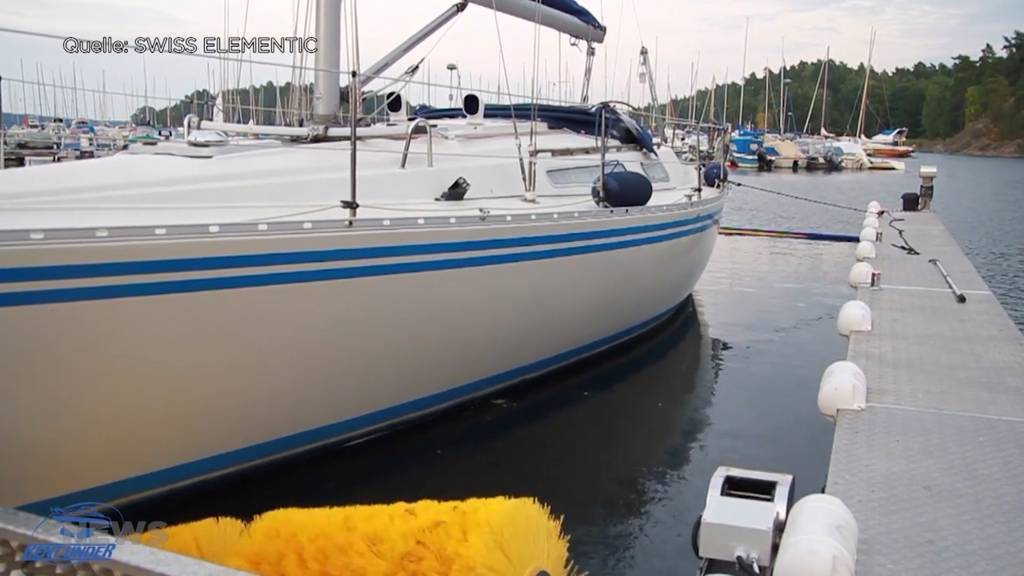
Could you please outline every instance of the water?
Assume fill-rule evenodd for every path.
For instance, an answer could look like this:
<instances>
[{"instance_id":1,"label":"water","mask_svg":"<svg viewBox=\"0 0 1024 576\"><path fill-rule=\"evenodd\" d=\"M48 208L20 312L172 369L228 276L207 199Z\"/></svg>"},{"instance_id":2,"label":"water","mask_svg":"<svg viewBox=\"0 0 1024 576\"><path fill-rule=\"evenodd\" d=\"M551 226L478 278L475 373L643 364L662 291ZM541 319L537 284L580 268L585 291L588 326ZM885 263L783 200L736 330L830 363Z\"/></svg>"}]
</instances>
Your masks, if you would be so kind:
<instances>
[{"instance_id":1,"label":"water","mask_svg":"<svg viewBox=\"0 0 1024 576\"><path fill-rule=\"evenodd\" d=\"M907 160L907 169L903 172L816 174L778 172L769 174L737 173L733 178L751 184L861 208L872 200L879 200L884 206L900 208L900 194L917 191L919 183L918 170L921 165L935 165L939 170L933 207L1019 328L1024 329L1024 178L1024 159L987 158L931 154L919 154ZM741 188L735 190L727 208L725 221L727 225L839 231L854 234L861 221L856 214L787 200L756 191Z\"/></svg>"},{"instance_id":2,"label":"water","mask_svg":"<svg viewBox=\"0 0 1024 576\"><path fill-rule=\"evenodd\" d=\"M816 411L816 393L821 371L834 360L845 358L847 342L835 332L835 312L854 292L844 284L853 251L851 245L772 239L723 237L693 299L660 328L603 355L420 423L352 445L335 447L168 496L124 507L127 518L177 522L215 515L243 517L283 506L315 506L500 495L536 496L563 517L576 563L592 574L651 575L693 573L696 562L689 545L690 526L703 507L707 482L715 467L724 464L795 473L798 496L822 489L834 430ZM921 161L939 166L935 207L1019 324L1024 320L1022 241L1024 228L1015 224L1024 208L1011 200L1024 189L1024 162L923 155L902 174L741 174L737 180L862 208L871 198L896 207L900 193L917 189L916 167ZM862 216L740 189L729 200L726 221L729 225L807 229L857 234Z\"/></svg>"}]
</instances>

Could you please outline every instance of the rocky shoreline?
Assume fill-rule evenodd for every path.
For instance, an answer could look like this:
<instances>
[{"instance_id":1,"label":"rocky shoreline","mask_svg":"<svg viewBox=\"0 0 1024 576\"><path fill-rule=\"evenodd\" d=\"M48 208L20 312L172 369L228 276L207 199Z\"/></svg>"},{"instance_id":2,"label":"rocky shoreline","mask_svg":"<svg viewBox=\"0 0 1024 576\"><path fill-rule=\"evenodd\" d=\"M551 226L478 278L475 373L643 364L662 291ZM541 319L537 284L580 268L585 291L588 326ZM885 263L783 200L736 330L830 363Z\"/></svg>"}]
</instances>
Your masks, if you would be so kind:
<instances>
[{"instance_id":1,"label":"rocky shoreline","mask_svg":"<svg viewBox=\"0 0 1024 576\"><path fill-rule=\"evenodd\" d=\"M989 124L983 121L970 125L957 135L947 139L917 140L913 142L919 152L926 152L971 155L977 156L1017 158L1024 158L1024 140L1020 139L1010 140L1005 140L997 138L996 130Z\"/></svg>"}]
</instances>

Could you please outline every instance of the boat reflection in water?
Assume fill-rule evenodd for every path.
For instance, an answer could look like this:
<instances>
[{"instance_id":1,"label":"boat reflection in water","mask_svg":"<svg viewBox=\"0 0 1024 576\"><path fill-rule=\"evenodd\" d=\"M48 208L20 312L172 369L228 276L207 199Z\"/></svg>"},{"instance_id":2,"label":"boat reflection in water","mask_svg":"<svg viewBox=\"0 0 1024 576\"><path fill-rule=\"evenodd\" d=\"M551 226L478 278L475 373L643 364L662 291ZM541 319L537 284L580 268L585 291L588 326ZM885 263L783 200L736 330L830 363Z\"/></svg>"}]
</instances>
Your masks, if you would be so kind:
<instances>
[{"instance_id":1,"label":"boat reflection in water","mask_svg":"<svg viewBox=\"0 0 1024 576\"><path fill-rule=\"evenodd\" d=\"M573 559L585 570L600 570L627 558L636 532L630 526L639 523L662 484L688 465L692 446L708 425L707 413L720 367L720 352L729 345L707 338L692 297L659 326L629 342L500 394L369 440L343 446L335 446L148 501L141 501L122 508L128 518L159 518L172 523L216 515L246 517L277 507L336 505L503 495L534 496L551 506L556 515L564 515L564 526L571 538ZM685 564L689 551L678 550L678 558Z\"/></svg>"}]
</instances>

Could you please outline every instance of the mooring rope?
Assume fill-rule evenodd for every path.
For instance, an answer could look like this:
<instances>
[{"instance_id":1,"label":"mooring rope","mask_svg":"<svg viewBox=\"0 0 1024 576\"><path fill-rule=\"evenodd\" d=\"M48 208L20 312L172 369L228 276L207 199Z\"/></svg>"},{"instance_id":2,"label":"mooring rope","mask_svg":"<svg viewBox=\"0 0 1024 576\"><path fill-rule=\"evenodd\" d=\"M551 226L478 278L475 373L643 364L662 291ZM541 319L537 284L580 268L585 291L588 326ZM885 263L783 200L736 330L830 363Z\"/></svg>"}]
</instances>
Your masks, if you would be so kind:
<instances>
[{"instance_id":1,"label":"mooring rope","mask_svg":"<svg viewBox=\"0 0 1024 576\"><path fill-rule=\"evenodd\" d=\"M895 230L896 230L903 244L902 246L892 243L891 245L896 248L904 251L906 254L911 256L920 255L921 253L914 248L907 240L904 234L905 230L895 225L894 222L901 222L905 220L904 218L895 218L886 213L889 217L888 226Z\"/></svg>"},{"instance_id":2,"label":"mooring rope","mask_svg":"<svg viewBox=\"0 0 1024 576\"><path fill-rule=\"evenodd\" d=\"M788 193L730 180L729 183L738 187L742 187L788 198L826 206L849 211L855 212L859 214L864 213L863 209L853 207L830 202Z\"/></svg>"},{"instance_id":3,"label":"mooring rope","mask_svg":"<svg viewBox=\"0 0 1024 576\"><path fill-rule=\"evenodd\" d=\"M730 184L739 187L743 187L788 198L859 213L863 212L861 209L849 206L806 197L734 181L729 181ZM899 235L902 245L891 243L892 246L903 251L908 255L914 256L922 254L910 244L905 235L905 230L895 225L896 222L901 222L905 220L904 218L894 218L888 211L881 211L878 216L889 216L888 226L895 230Z\"/></svg>"}]
</instances>

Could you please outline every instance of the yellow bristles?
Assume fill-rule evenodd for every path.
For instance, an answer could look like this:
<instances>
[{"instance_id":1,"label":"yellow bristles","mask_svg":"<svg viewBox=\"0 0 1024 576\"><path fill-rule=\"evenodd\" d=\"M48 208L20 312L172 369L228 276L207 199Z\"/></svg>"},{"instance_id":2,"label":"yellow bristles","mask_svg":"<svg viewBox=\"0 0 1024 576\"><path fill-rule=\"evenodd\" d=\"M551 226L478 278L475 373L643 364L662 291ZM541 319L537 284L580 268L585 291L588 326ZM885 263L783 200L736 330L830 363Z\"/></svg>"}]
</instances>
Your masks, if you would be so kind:
<instances>
[{"instance_id":1,"label":"yellow bristles","mask_svg":"<svg viewBox=\"0 0 1024 576\"><path fill-rule=\"evenodd\" d=\"M214 518L163 529L164 536L143 535L143 543L259 574L291 576L342 575L365 576L535 576L546 573L552 576L574 576L578 574L568 558L568 539L562 534L561 522L551 517L549 510L533 499L500 497L450 502L424 501L409 503L309 509L281 509L262 514L247 525L231 518Z\"/></svg>"}]
</instances>

